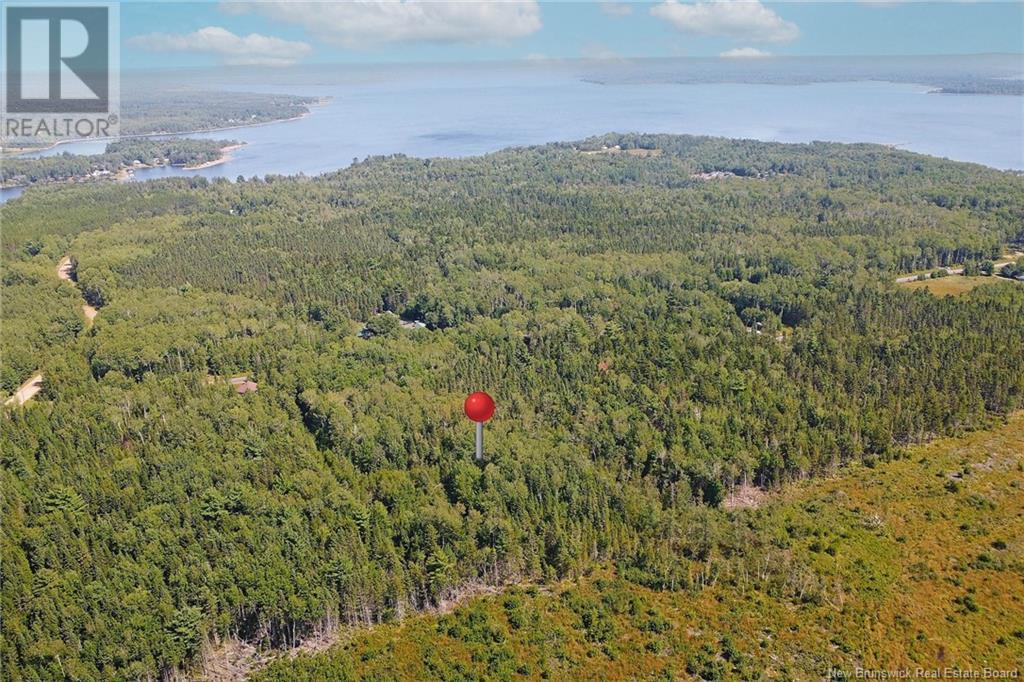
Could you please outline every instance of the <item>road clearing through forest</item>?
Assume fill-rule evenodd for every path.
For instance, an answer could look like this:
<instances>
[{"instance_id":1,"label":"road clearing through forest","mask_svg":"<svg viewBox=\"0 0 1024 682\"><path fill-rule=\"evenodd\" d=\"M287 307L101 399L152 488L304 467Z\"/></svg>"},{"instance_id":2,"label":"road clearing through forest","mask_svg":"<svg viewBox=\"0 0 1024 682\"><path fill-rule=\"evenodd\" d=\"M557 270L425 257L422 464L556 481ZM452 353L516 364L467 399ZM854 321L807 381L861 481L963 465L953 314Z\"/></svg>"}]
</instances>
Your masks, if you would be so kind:
<instances>
[{"instance_id":1,"label":"road clearing through forest","mask_svg":"<svg viewBox=\"0 0 1024 682\"><path fill-rule=\"evenodd\" d=\"M43 373L37 373L24 382L12 396L5 400L4 405L22 406L34 397L42 388ZM68 282L78 290L77 282L72 278L73 265L70 256L65 256L59 263L56 270L59 279ZM82 308L87 322L87 326L91 326L98 313L97 309L83 301Z\"/></svg>"},{"instance_id":2,"label":"road clearing through forest","mask_svg":"<svg viewBox=\"0 0 1024 682\"><path fill-rule=\"evenodd\" d=\"M994 263L992 271L993 275L1006 266L1014 263L1014 258L1018 258L1024 255L1021 251L1010 255L1003 256L1004 260ZM895 279L895 283L904 283L916 281L920 275L930 276L930 272L902 276ZM940 270L944 269L948 275L961 275L964 271L964 267L952 268L938 268L935 270Z\"/></svg>"},{"instance_id":3,"label":"road clearing through forest","mask_svg":"<svg viewBox=\"0 0 1024 682\"><path fill-rule=\"evenodd\" d=\"M60 262L57 267L57 274L60 279L68 282L77 289L77 282L73 279L71 275L73 268L71 260L69 256L65 256ZM98 313L97 309L86 303L82 303L82 310L90 327Z\"/></svg>"},{"instance_id":4,"label":"road clearing through forest","mask_svg":"<svg viewBox=\"0 0 1024 682\"><path fill-rule=\"evenodd\" d=\"M22 406L37 394L41 390L43 377L42 373L37 373L22 384L14 394L5 401L5 406L8 405Z\"/></svg>"}]
</instances>

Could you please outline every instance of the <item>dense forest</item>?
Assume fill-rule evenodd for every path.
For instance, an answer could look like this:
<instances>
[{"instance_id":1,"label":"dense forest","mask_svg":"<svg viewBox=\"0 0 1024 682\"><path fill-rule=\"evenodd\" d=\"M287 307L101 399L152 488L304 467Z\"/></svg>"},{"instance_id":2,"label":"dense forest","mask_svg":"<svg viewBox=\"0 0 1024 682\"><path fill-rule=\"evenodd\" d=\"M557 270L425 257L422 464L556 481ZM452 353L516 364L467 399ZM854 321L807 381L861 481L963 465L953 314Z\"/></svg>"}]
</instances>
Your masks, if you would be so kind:
<instances>
[{"instance_id":1,"label":"dense forest","mask_svg":"<svg viewBox=\"0 0 1024 682\"><path fill-rule=\"evenodd\" d=\"M669 589L649 586L631 570L599 565L576 578L552 583L510 585L496 594L467 599L450 613L431 613L372 628L347 629L314 641L317 648L295 658L282 656L254 677L262 682L377 680L594 680L764 680L857 679L857 670L942 670L936 679L955 677L941 669L991 671L987 679L1007 679L1024 657L1024 517L1013 512L1023 506L1024 412L995 428L911 448L906 458L869 467L853 465L826 481L815 479L789 485L746 506L707 516L716 538L705 556L679 557L686 580ZM205 672L224 674L223 655L210 659Z\"/></svg>"},{"instance_id":2,"label":"dense forest","mask_svg":"<svg viewBox=\"0 0 1024 682\"><path fill-rule=\"evenodd\" d=\"M315 97L239 91L220 91L183 87L176 89L162 86L155 91L149 77L139 76L143 82L132 82L122 89L126 94L121 103L121 135L134 135L160 133L180 133L262 123L288 119L307 114L310 106L319 100Z\"/></svg>"},{"instance_id":3,"label":"dense forest","mask_svg":"<svg viewBox=\"0 0 1024 682\"><path fill-rule=\"evenodd\" d=\"M578 143L509 150L472 159L372 158L321 178L205 179L34 188L2 207L3 389L9 393L36 371L45 377L40 395L3 415L3 674L8 680L135 679L190 666L227 638L285 647L334 624L387 622L457 594L467 582L553 581L611 561L635 583L657 590L694 585L685 559L705 560L719 543L736 553L716 509L738 484L773 488L785 482L897 458L913 443L978 427L1023 406L1024 284L1005 282L942 298L895 285L898 273L994 261L1024 239L1024 177L870 145L789 145L680 136L610 135ZM482 464L473 462L473 428L460 413L466 392L489 390L498 403ZM76 287L57 280L55 268L70 256ZM241 395L225 379L247 375L259 388ZM91 325L82 315L82 300L100 311Z\"/></svg>"},{"instance_id":4,"label":"dense forest","mask_svg":"<svg viewBox=\"0 0 1024 682\"><path fill-rule=\"evenodd\" d=\"M225 140L189 139L185 138L158 140L151 138L125 138L107 144L103 154L85 155L65 153L56 155L30 158L12 157L4 158L0 166L0 186L22 186L48 182L82 181L95 179L112 178L118 171L138 165L153 166L171 165L182 166L195 166L214 161L220 158L222 149L239 143Z\"/></svg>"}]
</instances>

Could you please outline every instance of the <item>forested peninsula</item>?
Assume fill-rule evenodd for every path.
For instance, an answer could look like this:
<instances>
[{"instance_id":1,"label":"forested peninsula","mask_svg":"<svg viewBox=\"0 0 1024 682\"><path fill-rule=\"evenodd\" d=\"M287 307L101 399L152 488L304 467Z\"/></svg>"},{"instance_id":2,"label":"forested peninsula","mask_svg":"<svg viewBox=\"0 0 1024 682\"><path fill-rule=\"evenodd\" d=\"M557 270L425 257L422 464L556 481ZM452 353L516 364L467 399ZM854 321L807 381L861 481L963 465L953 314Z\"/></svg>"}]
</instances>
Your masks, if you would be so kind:
<instances>
[{"instance_id":1,"label":"forested peninsula","mask_svg":"<svg viewBox=\"0 0 1024 682\"><path fill-rule=\"evenodd\" d=\"M0 164L0 186L9 187L58 182L85 182L98 180L124 178L128 172L138 168L166 166L202 167L220 162L228 152L242 145L228 140L128 138L108 143L103 154L85 155L66 153L33 158L7 157Z\"/></svg>"},{"instance_id":2,"label":"forested peninsula","mask_svg":"<svg viewBox=\"0 0 1024 682\"><path fill-rule=\"evenodd\" d=\"M697 597L742 560L771 562L774 588L796 600L831 599L827 539L779 564L782 535L748 536L725 509L740 491L771 491L803 479L890 465L929 440L992 425L1024 405L1024 284L1006 277L952 298L896 283L906 273L995 262L1024 242L1024 177L873 145L781 144L668 135L609 135L463 159L372 158L318 178L273 176L236 182L189 177L142 183L34 187L2 207L2 389L9 394L36 372L44 377L39 395L2 415L3 512L2 669L7 680L136 679L194 669L227 642L284 648L343 625L390 622L458 596L467 585L547 585L610 566L634 587ZM564 608L593 624L595 634L632 607L615 585L564 599ZM482 463L473 461L473 427L461 414L462 399L473 390L490 391L497 403ZM980 511L995 503L948 472L928 473L958 503ZM1020 588L1020 546L987 534L1011 548L986 550L983 571L997 559ZM443 625L454 639L500 632L457 617ZM645 597L652 612L635 627L661 629L657 602ZM75 286L57 279L56 266L67 257ZM1004 654L1020 642L1009 630L999 634ZM840 659L853 644L839 640L827 655ZM983 599L956 592L965 613ZM716 640L712 663L736 648ZM100 311L90 326L83 317L82 300ZM495 662L498 677L523 674ZM892 581L879 573L865 589ZM841 515L835 525L867 523Z\"/></svg>"},{"instance_id":3,"label":"forested peninsula","mask_svg":"<svg viewBox=\"0 0 1024 682\"><path fill-rule=\"evenodd\" d=\"M181 135L206 131L227 130L296 119L308 115L312 107L325 102L323 98L279 94L206 90L183 86L154 90L150 76L137 74L125 77L124 96L120 102L118 134L126 138L146 136ZM6 155L2 160L4 165L18 153L50 147L59 142L75 141L41 138L29 144L22 140L12 144L10 140L0 137L0 145Z\"/></svg>"}]
</instances>

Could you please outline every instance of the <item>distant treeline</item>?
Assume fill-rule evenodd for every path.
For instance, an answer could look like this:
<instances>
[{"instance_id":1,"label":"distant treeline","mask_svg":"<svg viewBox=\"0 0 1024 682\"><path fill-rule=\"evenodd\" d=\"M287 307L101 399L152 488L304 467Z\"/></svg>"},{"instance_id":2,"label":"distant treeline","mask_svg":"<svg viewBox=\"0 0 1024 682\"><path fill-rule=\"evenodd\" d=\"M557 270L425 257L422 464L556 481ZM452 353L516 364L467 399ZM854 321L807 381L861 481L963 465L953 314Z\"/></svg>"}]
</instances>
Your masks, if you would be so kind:
<instances>
[{"instance_id":1,"label":"distant treeline","mask_svg":"<svg viewBox=\"0 0 1024 682\"><path fill-rule=\"evenodd\" d=\"M598 84L638 84L661 83L694 84L735 83L785 85L863 81L876 81L931 86L936 93L963 94L1024 95L1024 80L1021 73L1021 63L1018 55L994 54L920 57L774 57L751 59L679 58L598 63L586 66L583 75L584 80Z\"/></svg>"},{"instance_id":2,"label":"distant treeline","mask_svg":"<svg viewBox=\"0 0 1024 682\"><path fill-rule=\"evenodd\" d=\"M319 98L264 93L209 91L185 89L153 91L141 87L136 91L126 94L121 103L121 135L132 135L159 133L180 133L263 123L297 117L309 112L309 105L317 102Z\"/></svg>"},{"instance_id":3,"label":"distant treeline","mask_svg":"<svg viewBox=\"0 0 1024 682\"><path fill-rule=\"evenodd\" d=\"M148 83L132 83L131 87L124 87L120 108L120 135L125 136L155 134L159 133L178 134L258 124L290 119L309 113L309 106L317 102L319 98L262 93L209 91L184 88L152 91ZM0 145L5 146L9 144L0 136ZM52 142L40 140L39 147ZM30 148L37 145L12 145Z\"/></svg>"},{"instance_id":4,"label":"distant treeline","mask_svg":"<svg viewBox=\"0 0 1024 682\"><path fill-rule=\"evenodd\" d=\"M0 184L7 186L22 186L45 182L57 182L96 179L112 175L125 168L138 164L149 166L172 165L192 166L216 160L220 157L221 149L237 143L232 141L197 139L178 139L160 140L149 138L134 138L108 143L103 154L91 155L62 154L33 158L7 157L0 166Z\"/></svg>"},{"instance_id":5,"label":"distant treeline","mask_svg":"<svg viewBox=\"0 0 1024 682\"><path fill-rule=\"evenodd\" d=\"M1024 79L987 79L961 82L950 84L949 79L941 79L935 84L939 86L935 92L941 94L983 94L1020 96L1024 95Z\"/></svg>"}]
</instances>

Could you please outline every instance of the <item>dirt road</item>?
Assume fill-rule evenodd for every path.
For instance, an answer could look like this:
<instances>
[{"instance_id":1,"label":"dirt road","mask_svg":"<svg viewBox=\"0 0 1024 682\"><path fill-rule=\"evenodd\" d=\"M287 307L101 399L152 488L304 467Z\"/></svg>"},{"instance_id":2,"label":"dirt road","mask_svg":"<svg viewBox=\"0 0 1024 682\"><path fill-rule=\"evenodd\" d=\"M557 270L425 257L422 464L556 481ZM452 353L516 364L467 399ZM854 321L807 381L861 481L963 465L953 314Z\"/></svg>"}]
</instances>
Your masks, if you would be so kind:
<instances>
[{"instance_id":1,"label":"dirt road","mask_svg":"<svg viewBox=\"0 0 1024 682\"><path fill-rule=\"evenodd\" d=\"M57 274L59 279L66 281L73 281L71 277L72 265L70 257L65 256L60 262L57 267Z\"/></svg>"},{"instance_id":2,"label":"dirt road","mask_svg":"<svg viewBox=\"0 0 1024 682\"><path fill-rule=\"evenodd\" d=\"M43 375L39 373L30 378L19 387L15 394L6 400L4 404L9 405L22 406L37 394L42 388Z\"/></svg>"},{"instance_id":3,"label":"dirt road","mask_svg":"<svg viewBox=\"0 0 1024 682\"><path fill-rule=\"evenodd\" d=\"M71 274L73 267L70 257L64 257L57 266L57 276L62 280L67 281L77 288L77 284L72 278ZM88 324L91 325L98 313L97 309L83 302L82 308Z\"/></svg>"},{"instance_id":4,"label":"dirt road","mask_svg":"<svg viewBox=\"0 0 1024 682\"><path fill-rule=\"evenodd\" d=\"M997 273L1005 266L1016 262L1012 260L1005 260L994 263L993 269L993 273ZM915 274L898 277L895 281L898 283L903 283L916 281L919 276ZM962 266L957 268L944 268L948 275L959 275L963 273L964 269Z\"/></svg>"},{"instance_id":5,"label":"dirt road","mask_svg":"<svg viewBox=\"0 0 1024 682\"><path fill-rule=\"evenodd\" d=\"M22 406L34 397L42 388L43 374L37 373L22 384L16 392L4 402L4 406ZM73 265L70 257L65 256L58 264L56 272L59 279L68 282L77 289L77 284L72 277ZM95 317L99 313L97 309L83 302L82 309L87 321L87 325L91 326Z\"/></svg>"}]
</instances>

